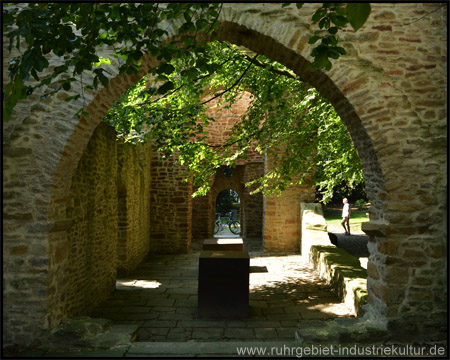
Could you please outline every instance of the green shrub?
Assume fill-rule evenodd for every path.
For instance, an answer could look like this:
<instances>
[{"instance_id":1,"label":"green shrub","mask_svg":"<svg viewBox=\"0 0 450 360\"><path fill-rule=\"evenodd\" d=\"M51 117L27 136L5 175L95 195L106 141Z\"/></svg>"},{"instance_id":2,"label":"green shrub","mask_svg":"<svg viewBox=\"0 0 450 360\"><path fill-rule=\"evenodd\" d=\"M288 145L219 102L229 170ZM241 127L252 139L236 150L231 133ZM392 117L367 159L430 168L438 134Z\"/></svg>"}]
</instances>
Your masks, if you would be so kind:
<instances>
[{"instance_id":1,"label":"green shrub","mask_svg":"<svg viewBox=\"0 0 450 360\"><path fill-rule=\"evenodd\" d=\"M356 201L355 204L359 210L363 210L365 208L366 204L365 200L364 199L360 199Z\"/></svg>"}]
</instances>

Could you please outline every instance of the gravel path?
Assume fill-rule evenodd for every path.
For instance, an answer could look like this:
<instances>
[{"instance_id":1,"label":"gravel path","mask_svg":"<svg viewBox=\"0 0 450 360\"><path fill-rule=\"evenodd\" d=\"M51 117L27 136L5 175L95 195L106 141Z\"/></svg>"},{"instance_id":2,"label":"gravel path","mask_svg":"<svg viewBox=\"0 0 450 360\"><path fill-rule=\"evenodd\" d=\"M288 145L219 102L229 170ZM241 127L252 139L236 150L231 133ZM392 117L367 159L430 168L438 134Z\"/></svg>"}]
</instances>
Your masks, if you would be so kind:
<instances>
[{"instance_id":1,"label":"gravel path","mask_svg":"<svg viewBox=\"0 0 450 360\"><path fill-rule=\"evenodd\" d=\"M342 227L338 226L328 225L328 232L334 234L337 238L337 242L336 246L345 250L354 256L359 258L364 257L368 257L369 253L367 247L367 245L369 238L364 232L360 231L355 232L350 235L345 235Z\"/></svg>"}]
</instances>

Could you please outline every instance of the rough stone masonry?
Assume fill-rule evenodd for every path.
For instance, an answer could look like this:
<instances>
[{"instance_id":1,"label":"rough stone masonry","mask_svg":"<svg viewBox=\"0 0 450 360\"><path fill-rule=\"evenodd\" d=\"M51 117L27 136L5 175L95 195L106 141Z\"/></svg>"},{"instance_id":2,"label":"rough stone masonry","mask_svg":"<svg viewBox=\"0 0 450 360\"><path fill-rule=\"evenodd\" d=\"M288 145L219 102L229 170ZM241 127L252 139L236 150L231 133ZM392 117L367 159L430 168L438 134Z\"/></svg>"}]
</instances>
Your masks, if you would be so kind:
<instances>
[{"instance_id":1,"label":"rough stone masonry","mask_svg":"<svg viewBox=\"0 0 450 360\"><path fill-rule=\"evenodd\" d=\"M220 38L264 55L283 64L314 86L330 100L346 125L362 161L367 192L372 204L370 220L363 229L370 235L368 273L368 312L373 318L383 322L394 338L421 340L444 339L447 332L447 199L447 5L440 3L388 3L372 4L372 12L367 22L358 32L346 31L339 36L348 54L333 63L332 71L313 73L308 70L311 48L307 39L320 30L309 21L317 4L308 3L299 11L293 6L281 8L280 4L250 3L246 4L224 4L220 17ZM18 105L11 120L3 126L3 166L4 336L5 343L30 344L63 319L62 283L58 279L58 267L68 261L70 245L70 224L67 219L72 179L87 145L103 116L116 99L158 62L148 55L144 58L141 75L120 77L110 49L106 47L98 50L98 56L112 58L111 80L107 88L85 94L88 116L78 120L74 115L83 101L66 103L63 99L75 93L61 91L57 97L40 100L38 91ZM7 64L14 55L7 52L4 38L3 76L7 82ZM49 53L50 72L60 59ZM170 34L175 34L176 23L169 25Z\"/></svg>"}]
</instances>

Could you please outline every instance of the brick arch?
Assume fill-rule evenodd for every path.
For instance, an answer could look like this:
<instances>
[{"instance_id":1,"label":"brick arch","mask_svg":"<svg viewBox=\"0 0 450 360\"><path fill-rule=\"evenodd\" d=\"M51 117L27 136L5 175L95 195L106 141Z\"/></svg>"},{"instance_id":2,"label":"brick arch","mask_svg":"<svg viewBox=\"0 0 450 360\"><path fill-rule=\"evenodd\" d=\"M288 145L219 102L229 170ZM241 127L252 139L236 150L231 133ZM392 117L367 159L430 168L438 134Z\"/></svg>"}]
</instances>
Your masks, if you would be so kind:
<instances>
[{"instance_id":1,"label":"brick arch","mask_svg":"<svg viewBox=\"0 0 450 360\"><path fill-rule=\"evenodd\" d=\"M447 97L446 10L436 11L439 4L415 4L374 4L371 16L365 26L355 34L349 32L342 34L342 43L349 53L333 64L333 69L326 73L310 73L307 67L311 47L306 41L314 31L309 24L309 17L316 4L307 4L299 11L289 8L281 9L279 4L225 4L221 16L220 38L253 50L285 65L317 88L322 95L329 99L347 127L362 160L368 193L373 203L370 224L366 227L372 238L369 244L371 256L368 268L369 312L387 325L392 333L430 339L442 336L446 314L446 291L445 287L447 208L446 163ZM20 319L6 316L4 322L14 330L8 341L27 342L32 328L43 329L60 321L55 315L58 301L53 282L58 275L58 257L64 257L65 203L72 174L92 133L114 101L143 75L156 61L145 55L140 75L134 76L117 76L117 63L108 69L113 73L110 85L96 93L84 94L90 116L79 121L73 116L84 102L65 103L62 98L39 100L39 92L19 103L9 124L4 125L4 186L8 191L4 200L5 250L10 256L5 260L5 314L16 309L17 298L30 298L23 315L32 307L33 314ZM45 271L36 271L37 261L47 258ZM33 280L33 287L23 287L16 281L19 276L26 283ZM25 253L28 261L20 266L13 262ZM107 56L112 53L105 47L99 55ZM419 21L413 21L431 11L435 11ZM4 66L11 58L4 57ZM50 65L58 62L51 58Z\"/></svg>"},{"instance_id":2,"label":"brick arch","mask_svg":"<svg viewBox=\"0 0 450 360\"><path fill-rule=\"evenodd\" d=\"M223 183L219 184L217 184L217 182L213 183L212 186L211 194L214 199L216 199L219 193L224 190L230 189L234 191L238 194L239 198L242 199L243 197L244 185L241 181L241 179L237 178L236 181L227 181Z\"/></svg>"},{"instance_id":3,"label":"brick arch","mask_svg":"<svg viewBox=\"0 0 450 360\"><path fill-rule=\"evenodd\" d=\"M246 208L244 192L245 191L244 184L245 165L238 165L233 171L233 175L229 178L223 178L222 173L225 168L225 166L220 167L217 172L211 185L211 193L210 197L211 201L210 210L210 219L215 219L215 214L216 200L219 193L224 190L228 189L232 189L239 195L240 201L241 216L244 215L242 210ZM241 223L243 224L245 223L241 217ZM213 228L213 222L209 222L211 223L211 228ZM244 232L244 224L243 227L241 230Z\"/></svg>"},{"instance_id":4,"label":"brick arch","mask_svg":"<svg viewBox=\"0 0 450 360\"><path fill-rule=\"evenodd\" d=\"M376 218L382 218L381 203L378 199L379 194L386 194L383 188L384 177L371 139L351 101L351 93L358 89L369 81L368 77L362 78L355 82L348 82L343 90L339 89L331 77L321 72L311 72L308 68L309 62L302 56L298 54L299 50L293 51L276 40L279 35L276 27L272 27L273 33L267 35L239 24L239 20L232 22L226 20L221 22L220 33L220 40L228 41L235 44L244 46L255 52L262 54L285 65L314 87L333 104L337 112L348 129L363 164L366 182L369 183L369 198L373 201L372 208L376 214ZM110 80L109 86L100 90L92 99L86 110L90 114L76 123L74 130L65 144L63 153L54 174L54 181L52 189L52 199L49 211L49 218L56 221L64 217L64 200L70 185L70 179L80 156L94 130L115 100L159 62L147 54L143 60L141 71L138 75L130 76L122 76L118 75ZM305 45L301 50L305 53L310 46ZM226 17L233 18L237 14L230 14ZM365 101L360 96L358 102ZM241 15L249 22L248 17ZM341 74L336 73L336 78ZM383 94L378 94L381 99ZM371 97L375 97L372 92Z\"/></svg>"},{"instance_id":5,"label":"brick arch","mask_svg":"<svg viewBox=\"0 0 450 360\"><path fill-rule=\"evenodd\" d=\"M215 214L210 214L215 217L217 202L217 198L220 193L221 192L225 190L231 190L235 191L238 195L240 202L239 215L240 213L241 219L241 234L245 233L243 227L244 223L242 217L243 211L242 211L245 205L245 203L242 195L242 191L240 192L234 188L232 187L226 188L228 187L225 187L218 191L214 191L215 196L214 194L212 197L213 202L212 205L211 210L213 210Z\"/></svg>"},{"instance_id":6,"label":"brick arch","mask_svg":"<svg viewBox=\"0 0 450 360\"><path fill-rule=\"evenodd\" d=\"M340 90L329 76L322 72L312 72L308 69L309 63L306 59L295 52L279 43L273 38L249 29L243 26L228 22L224 22L220 29L220 39L229 41L235 44L244 46L249 49L255 52L266 56L271 59L279 62L292 70L304 80L312 85L325 97L330 101L346 126L350 134L354 144L362 161L365 179L368 184L369 197L373 202L373 210L376 210L380 217L382 216L378 209L382 207L378 199L378 193L385 193L384 186L384 176L379 163L378 158L373 146L372 141L360 118L349 100L344 94L351 91L352 84L348 85L344 92ZM372 183L377 185L372 188Z\"/></svg>"},{"instance_id":7,"label":"brick arch","mask_svg":"<svg viewBox=\"0 0 450 360\"><path fill-rule=\"evenodd\" d=\"M242 194L239 193L239 191L232 187L225 187L218 191L215 191L215 198L214 202L216 206L217 200L217 198L219 194L223 191L227 190L231 190L237 193L240 201L240 209L242 206Z\"/></svg>"}]
</instances>

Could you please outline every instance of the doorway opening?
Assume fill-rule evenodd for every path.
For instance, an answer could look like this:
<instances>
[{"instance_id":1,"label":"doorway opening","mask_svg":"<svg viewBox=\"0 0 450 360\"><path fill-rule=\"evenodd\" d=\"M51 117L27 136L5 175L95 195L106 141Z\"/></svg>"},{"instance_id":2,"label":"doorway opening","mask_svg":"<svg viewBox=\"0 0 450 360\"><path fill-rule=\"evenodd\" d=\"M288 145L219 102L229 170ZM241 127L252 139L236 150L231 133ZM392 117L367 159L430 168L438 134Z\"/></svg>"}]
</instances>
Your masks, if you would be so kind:
<instances>
[{"instance_id":1,"label":"doorway opening","mask_svg":"<svg viewBox=\"0 0 450 360\"><path fill-rule=\"evenodd\" d=\"M237 192L231 189L226 189L221 191L220 191L216 198L215 215L214 237L218 238L227 237L227 238L234 237L241 237L241 207L240 198Z\"/></svg>"}]
</instances>

